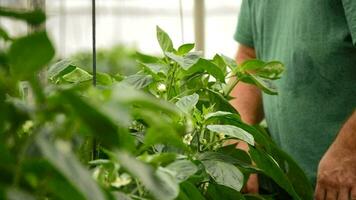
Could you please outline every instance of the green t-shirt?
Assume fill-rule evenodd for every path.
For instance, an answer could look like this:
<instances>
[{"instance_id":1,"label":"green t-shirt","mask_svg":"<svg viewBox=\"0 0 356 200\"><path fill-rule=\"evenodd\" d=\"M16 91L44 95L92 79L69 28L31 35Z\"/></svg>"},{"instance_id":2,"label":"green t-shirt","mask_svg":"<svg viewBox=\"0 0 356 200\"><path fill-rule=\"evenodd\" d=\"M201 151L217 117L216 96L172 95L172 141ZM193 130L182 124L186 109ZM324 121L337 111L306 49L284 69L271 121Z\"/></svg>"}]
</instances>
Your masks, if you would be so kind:
<instances>
[{"instance_id":1,"label":"green t-shirt","mask_svg":"<svg viewBox=\"0 0 356 200\"><path fill-rule=\"evenodd\" d=\"M244 0L242 5L238 24L234 39L240 43L254 48L258 59L267 61L276 60L283 62L287 68L281 79L275 82L279 92L278 96L263 95L264 110L270 132L274 140L300 164L311 181L315 184L318 162L336 137L338 132L345 121L351 114L356 107L356 46L356 0Z\"/></svg>"}]
</instances>

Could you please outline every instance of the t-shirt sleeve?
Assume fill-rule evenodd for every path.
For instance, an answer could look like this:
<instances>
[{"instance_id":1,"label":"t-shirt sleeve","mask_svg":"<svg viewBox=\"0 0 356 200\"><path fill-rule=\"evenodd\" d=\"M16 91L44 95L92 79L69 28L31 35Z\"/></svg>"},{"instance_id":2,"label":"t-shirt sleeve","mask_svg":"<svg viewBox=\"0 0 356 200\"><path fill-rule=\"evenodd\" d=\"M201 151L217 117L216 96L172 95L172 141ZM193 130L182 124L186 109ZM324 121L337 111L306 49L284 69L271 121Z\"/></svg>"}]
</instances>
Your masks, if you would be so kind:
<instances>
[{"instance_id":1,"label":"t-shirt sleeve","mask_svg":"<svg viewBox=\"0 0 356 200\"><path fill-rule=\"evenodd\" d=\"M344 8L347 21L348 26L352 37L352 40L355 47L356 45L356 0L342 0Z\"/></svg>"},{"instance_id":2,"label":"t-shirt sleeve","mask_svg":"<svg viewBox=\"0 0 356 200\"><path fill-rule=\"evenodd\" d=\"M234 35L234 39L241 44L251 47L254 47L253 34L252 30L252 26L250 12L249 0L243 0L241 7L237 25L236 30Z\"/></svg>"}]
</instances>

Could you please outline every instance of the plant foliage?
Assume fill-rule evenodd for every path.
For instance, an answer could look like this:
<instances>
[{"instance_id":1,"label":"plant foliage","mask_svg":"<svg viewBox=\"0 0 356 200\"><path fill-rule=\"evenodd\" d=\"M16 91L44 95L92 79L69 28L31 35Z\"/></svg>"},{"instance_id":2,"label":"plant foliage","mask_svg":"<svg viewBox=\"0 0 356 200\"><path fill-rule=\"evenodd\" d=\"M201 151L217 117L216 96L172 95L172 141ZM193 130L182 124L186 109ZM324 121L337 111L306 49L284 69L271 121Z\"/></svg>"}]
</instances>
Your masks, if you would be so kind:
<instances>
[{"instance_id":1,"label":"plant foliage","mask_svg":"<svg viewBox=\"0 0 356 200\"><path fill-rule=\"evenodd\" d=\"M192 52L195 44L185 44L176 49L168 35L161 29L157 27L157 38L162 50L162 57L156 57L137 53L137 63L140 67L140 71L130 76L102 73L98 74L98 85L95 89L91 84L92 74L66 59L49 67L48 72L49 85L42 85L38 78L37 72L44 69L53 58L54 49L45 32L36 33L6 41L9 48L2 50L0 55L0 195L2 199L155 199L161 200L178 199L264 199L264 196L254 197L240 192L251 173L263 174L272 180L295 199L312 199L312 190L303 172L291 158L277 147L260 127L248 125L241 121L239 114L229 103L231 90L241 81L256 85L268 94L277 94L271 81L279 78L284 66L278 62L249 61L238 67L232 59L218 54L212 59L203 58L199 52ZM0 9L0 15L26 21L31 24L42 22L42 14ZM251 148L249 154L230 146L223 145L229 138L247 142ZM22 87L22 81L29 83L34 102ZM2 29L1 36L5 39L12 38ZM226 82L231 76L233 81Z\"/></svg>"}]
</instances>

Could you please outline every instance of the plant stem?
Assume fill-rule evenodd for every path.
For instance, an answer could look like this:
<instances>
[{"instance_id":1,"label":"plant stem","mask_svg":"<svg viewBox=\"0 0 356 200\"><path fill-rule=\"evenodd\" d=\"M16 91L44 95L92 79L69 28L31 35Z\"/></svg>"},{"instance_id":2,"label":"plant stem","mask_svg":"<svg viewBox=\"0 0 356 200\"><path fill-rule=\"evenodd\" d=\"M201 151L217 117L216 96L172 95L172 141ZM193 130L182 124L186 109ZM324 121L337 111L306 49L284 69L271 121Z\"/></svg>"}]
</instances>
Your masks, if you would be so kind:
<instances>
[{"instance_id":1,"label":"plant stem","mask_svg":"<svg viewBox=\"0 0 356 200\"><path fill-rule=\"evenodd\" d=\"M224 90L225 97L226 96L230 95L230 94L232 91L240 81L240 79L236 76L232 81L232 82L227 85Z\"/></svg>"}]
</instances>

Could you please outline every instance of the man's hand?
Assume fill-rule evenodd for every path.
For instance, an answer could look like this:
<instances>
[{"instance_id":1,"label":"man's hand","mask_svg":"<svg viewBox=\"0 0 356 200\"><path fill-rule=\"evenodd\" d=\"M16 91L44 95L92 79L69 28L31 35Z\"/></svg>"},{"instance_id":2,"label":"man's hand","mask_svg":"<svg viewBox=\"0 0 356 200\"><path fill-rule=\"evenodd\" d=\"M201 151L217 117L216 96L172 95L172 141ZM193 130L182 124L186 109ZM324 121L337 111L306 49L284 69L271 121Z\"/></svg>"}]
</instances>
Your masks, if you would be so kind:
<instances>
[{"instance_id":1,"label":"man's hand","mask_svg":"<svg viewBox=\"0 0 356 200\"><path fill-rule=\"evenodd\" d=\"M355 127L356 123L356 112L348 121L344 126L340 132L337 138L326 153L321 160L319 164L318 172L317 183L315 194L316 200L356 200L356 131Z\"/></svg>"}]
</instances>

